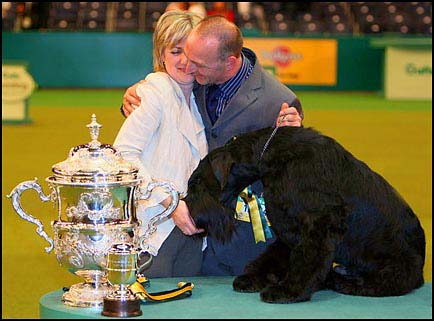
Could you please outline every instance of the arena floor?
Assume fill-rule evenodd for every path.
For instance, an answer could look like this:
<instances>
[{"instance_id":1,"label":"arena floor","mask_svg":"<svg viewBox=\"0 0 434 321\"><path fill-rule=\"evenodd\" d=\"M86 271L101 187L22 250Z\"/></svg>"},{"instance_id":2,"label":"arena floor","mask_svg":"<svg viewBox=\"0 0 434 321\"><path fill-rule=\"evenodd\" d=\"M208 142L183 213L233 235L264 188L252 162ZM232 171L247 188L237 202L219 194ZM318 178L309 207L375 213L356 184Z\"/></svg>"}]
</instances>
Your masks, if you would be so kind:
<instances>
[{"instance_id":1,"label":"arena floor","mask_svg":"<svg viewBox=\"0 0 434 321\"><path fill-rule=\"evenodd\" d=\"M35 233L36 226L25 221L16 214L6 196L18 183L37 177L45 193L50 192L44 179L51 175L51 166L66 159L70 148L88 142L90 138L86 126L90 121L91 114L95 113L98 121L103 126L100 132L100 142L112 143L123 121L119 109L123 90L54 90L42 89L35 92L30 100L30 117L32 122L28 124L2 124L2 318L39 318L39 299L44 294L82 281L58 265L54 253L46 254L43 248L49 244ZM427 254L424 275L427 282L432 282L432 101L387 101L376 93L303 92L297 92L303 104L305 115L304 127L311 126L336 139L356 156L388 180L411 206L420 219L425 230L427 242ZM21 199L25 210L42 221L48 234L52 236L50 222L56 218L51 215L53 204L42 203L34 192L26 192Z\"/></svg>"}]
</instances>

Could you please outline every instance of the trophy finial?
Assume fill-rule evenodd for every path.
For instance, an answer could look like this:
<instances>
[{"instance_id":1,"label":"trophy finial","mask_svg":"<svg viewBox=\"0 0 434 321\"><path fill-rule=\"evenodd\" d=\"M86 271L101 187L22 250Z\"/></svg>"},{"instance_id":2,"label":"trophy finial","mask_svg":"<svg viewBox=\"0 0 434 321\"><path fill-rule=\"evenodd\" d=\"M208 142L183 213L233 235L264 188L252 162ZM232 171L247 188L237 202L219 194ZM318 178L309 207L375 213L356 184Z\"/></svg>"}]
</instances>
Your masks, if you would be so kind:
<instances>
[{"instance_id":1,"label":"trophy finial","mask_svg":"<svg viewBox=\"0 0 434 321\"><path fill-rule=\"evenodd\" d=\"M99 130L102 126L102 125L96 122L96 115L94 114L92 114L91 119L91 123L85 126L90 129L90 135L92 140L89 144L91 148L97 148L102 144L97 140L99 135Z\"/></svg>"}]
</instances>

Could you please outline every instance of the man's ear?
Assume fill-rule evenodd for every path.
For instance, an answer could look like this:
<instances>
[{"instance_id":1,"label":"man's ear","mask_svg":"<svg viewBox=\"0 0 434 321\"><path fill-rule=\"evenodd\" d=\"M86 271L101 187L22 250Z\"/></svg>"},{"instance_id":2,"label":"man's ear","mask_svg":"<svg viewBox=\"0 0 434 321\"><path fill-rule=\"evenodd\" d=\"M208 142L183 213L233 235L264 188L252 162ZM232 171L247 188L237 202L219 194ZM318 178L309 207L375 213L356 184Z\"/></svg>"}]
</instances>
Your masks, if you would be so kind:
<instances>
[{"instance_id":1,"label":"man's ear","mask_svg":"<svg viewBox=\"0 0 434 321\"><path fill-rule=\"evenodd\" d=\"M235 56L232 55L228 57L226 61L226 69L227 71L232 70L235 68L237 59Z\"/></svg>"}]
</instances>

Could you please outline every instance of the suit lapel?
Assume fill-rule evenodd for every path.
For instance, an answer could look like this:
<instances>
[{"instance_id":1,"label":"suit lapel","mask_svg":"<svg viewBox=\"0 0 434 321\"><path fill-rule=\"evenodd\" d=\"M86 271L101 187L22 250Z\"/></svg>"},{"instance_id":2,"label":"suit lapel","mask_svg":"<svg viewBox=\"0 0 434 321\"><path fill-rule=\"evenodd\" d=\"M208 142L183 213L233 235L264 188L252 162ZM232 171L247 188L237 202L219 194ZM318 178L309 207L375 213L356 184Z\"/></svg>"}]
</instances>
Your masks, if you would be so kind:
<instances>
[{"instance_id":1,"label":"suit lapel","mask_svg":"<svg viewBox=\"0 0 434 321\"><path fill-rule=\"evenodd\" d=\"M238 91L232 99L229 104L222 113L214 125L212 125L206 106L206 97L205 95L207 86L197 84L195 85L194 92L199 111L202 117L203 122L206 128L214 128L225 124L233 118L235 117L247 108L258 99L258 89L262 88L261 81L262 67L255 60L255 65L251 74L247 80L243 83Z\"/></svg>"},{"instance_id":2,"label":"suit lapel","mask_svg":"<svg viewBox=\"0 0 434 321\"><path fill-rule=\"evenodd\" d=\"M193 111L188 108L187 103L183 94L179 87L174 85L173 87L175 91L176 95L179 100L179 105L180 107L177 113L177 120L176 124L179 131L188 141L193 148L198 153L193 153L194 156L199 157L200 155L200 144L198 136L204 129L202 123L196 119L197 116L193 115Z\"/></svg>"},{"instance_id":3,"label":"suit lapel","mask_svg":"<svg viewBox=\"0 0 434 321\"><path fill-rule=\"evenodd\" d=\"M212 128L213 126L211 122L211 120L208 114L206 106L206 97L205 95L207 86L201 85L200 85L196 83L196 85L194 89L194 94L196 98L196 102L198 106L198 109L205 127L208 128Z\"/></svg>"},{"instance_id":4,"label":"suit lapel","mask_svg":"<svg viewBox=\"0 0 434 321\"><path fill-rule=\"evenodd\" d=\"M229 104L224 110L220 116L217 120L215 124L216 127L222 125L226 123L249 107L253 103L258 99L258 93L261 86L261 77L260 66L256 64L251 74L247 80L243 83L238 91L232 99Z\"/></svg>"},{"instance_id":5,"label":"suit lapel","mask_svg":"<svg viewBox=\"0 0 434 321\"><path fill-rule=\"evenodd\" d=\"M200 149L199 145L198 136L200 132L204 131L204 127L200 124L198 122L187 108L188 107L182 107L179 113L178 122L178 129L182 134L189 142L193 148L197 150L198 154L199 154Z\"/></svg>"}]
</instances>

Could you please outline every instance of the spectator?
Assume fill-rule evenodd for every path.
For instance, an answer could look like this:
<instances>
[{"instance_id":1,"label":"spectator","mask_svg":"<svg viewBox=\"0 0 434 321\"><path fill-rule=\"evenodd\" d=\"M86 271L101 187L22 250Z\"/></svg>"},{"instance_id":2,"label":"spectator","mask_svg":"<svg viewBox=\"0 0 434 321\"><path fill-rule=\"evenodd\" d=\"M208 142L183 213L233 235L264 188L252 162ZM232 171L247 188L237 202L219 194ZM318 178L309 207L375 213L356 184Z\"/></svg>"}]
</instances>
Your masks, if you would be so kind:
<instances>
[{"instance_id":1,"label":"spectator","mask_svg":"<svg viewBox=\"0 0 434 321\"><path fill-rule=\"evenodd\" d=\"M177 10L188 11L196 14L202 18L206 17L207 13L205 8L203 2L170 2L167 6L165 10L166 12L172 10Z\"/></svg>"},{"instance_id":2,"label":"spectator","mask_svg":"<svg viewBox=\"0 0 434 321\"><path fill-rule=\"evenodd\" d=\"M191 12L198 14L199 16L203 18L207 16L207 13L203 2L188 2L188 11Z\"/></svg>"},{"instance_id":3,"label":"spectator","mask_svg":"<svg viewBox=\"0 0 434 321\"><path fill-rule=\"evenodd\" d=\"M219 15L223 16L228 20L232 22L236 21L235 20L235 16L234 11L229 8L229 3L225 2L212 2L213 6L212 9L208 10L207 14L208 16L215 15Z\"/></svg>"},{"instance_id":4,"label":"spectator","mask_svg":"<svg viewBox=\"0 0 434 321\"><path fill-rule=\"evenodd\" d=\"M188 2L169 2L165 10L166 12L172 10L179 10L183 11L188 10Z\"/></svg>"}]
</instances>

